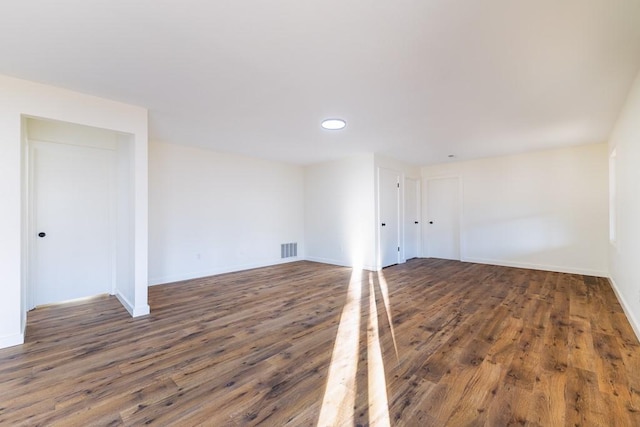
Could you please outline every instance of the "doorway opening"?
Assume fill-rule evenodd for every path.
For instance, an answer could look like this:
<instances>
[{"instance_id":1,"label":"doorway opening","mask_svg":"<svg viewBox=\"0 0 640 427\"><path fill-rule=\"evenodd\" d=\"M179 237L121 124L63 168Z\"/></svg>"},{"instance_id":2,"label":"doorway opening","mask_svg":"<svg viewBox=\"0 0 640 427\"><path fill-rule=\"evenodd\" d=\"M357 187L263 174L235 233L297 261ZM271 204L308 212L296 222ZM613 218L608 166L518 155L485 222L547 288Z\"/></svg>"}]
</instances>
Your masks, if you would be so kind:
<instances>
[{"instance_id":1,"label":"doorway opening","mask_svg":"<svg viewBox=\"0 0 640 427\"><path fill-rule=\"evenodd\" d=\"M134 285L134 246L133 135L125 133L65 122L34 117L23 117L23 208L28 219L23 230L24 258L23 269L26 312L40 305L62 302L107 293L117 296L126 308L128 302L121 291Z\"/></svg>"}]
</instances>

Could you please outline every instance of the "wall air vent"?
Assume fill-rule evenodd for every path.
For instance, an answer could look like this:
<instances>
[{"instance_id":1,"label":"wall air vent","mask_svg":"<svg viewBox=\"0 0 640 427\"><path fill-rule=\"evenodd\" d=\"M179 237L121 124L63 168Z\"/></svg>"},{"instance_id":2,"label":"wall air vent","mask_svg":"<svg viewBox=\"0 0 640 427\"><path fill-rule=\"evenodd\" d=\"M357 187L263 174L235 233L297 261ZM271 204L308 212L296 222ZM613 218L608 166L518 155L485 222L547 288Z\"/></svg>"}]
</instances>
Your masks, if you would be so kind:
<instances>
[{"instance_id":1,"label":"wall air vent","mask_svg":"<svg viewBox=\"0 0 640 427\"><path fill-rule=\"evenodd\" d=\"M285 244L281 244L281 258L297 257L297 243L283 243Z\"/></svg>"}]
</instances>

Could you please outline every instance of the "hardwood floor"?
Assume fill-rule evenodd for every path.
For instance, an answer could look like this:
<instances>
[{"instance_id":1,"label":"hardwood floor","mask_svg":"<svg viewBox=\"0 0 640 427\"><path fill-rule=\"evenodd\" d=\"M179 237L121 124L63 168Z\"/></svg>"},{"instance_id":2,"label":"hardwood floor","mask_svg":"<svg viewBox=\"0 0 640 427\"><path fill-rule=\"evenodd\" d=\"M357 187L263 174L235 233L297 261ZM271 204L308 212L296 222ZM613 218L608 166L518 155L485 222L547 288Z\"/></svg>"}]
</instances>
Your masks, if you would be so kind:
<instances>
[{"instance_id":1,"label":"hardwood floor","mask_svg":"<svg viewBox=\"0 0 640 427\"><path fill-rule=\"evenodd\" d=\"M529 425L534 426L640 426L640 346L606 279L592 277L429 259L422 259L357 277L347 268L300 262L149 288L151 315L133 320L114 297L102 297L89 301L39 308L29 313L25 345L0 350L0 425L200 425L313 425L326 423L341 425L383 425L386 418L395 426Z\"/></svg>"}]
</instances>

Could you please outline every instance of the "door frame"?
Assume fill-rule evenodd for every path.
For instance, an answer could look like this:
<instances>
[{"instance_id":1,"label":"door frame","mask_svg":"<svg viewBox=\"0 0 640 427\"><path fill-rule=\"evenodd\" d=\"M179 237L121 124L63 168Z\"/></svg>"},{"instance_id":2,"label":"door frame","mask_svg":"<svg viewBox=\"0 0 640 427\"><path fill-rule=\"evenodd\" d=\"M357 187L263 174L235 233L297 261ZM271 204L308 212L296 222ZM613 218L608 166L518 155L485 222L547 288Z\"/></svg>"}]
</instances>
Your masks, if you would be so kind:
<instances>
[{"instance_id":1,"label":"door frame","mask_svg":"<svg viewBox=\"0 0 640 427\"><path fill-rule=\"evenodd\" d=\"M463 183L462 177L458 174L447 174L443 175L438 175L423 177L422 223L428 224L428 212L429 196L428 191L429 185L429 181L443 179L458 179L458 247L459 249L458 260L463 262L465 258L464 253L466 253L465 241L463 232L464 228ZM425 226L423 229L424 238L422 242L422 253L424 257L430 257L428 245L429 243L429 229Z\"/></svg>"},{"instance_id":2,"label":"door frame","mask_svg":"<svg viewBox=\"0 0 640 427\"><path fill-rule=\"evenodd\" d=\"M111 148L99 147L88 144L79 144L67 142L58 142L26 137L28 159L27 211L29 220L27 225L28 241L27 271L28 275L26 293L27 310L31 310L36 307L36 296L38 289L38 279L36 258L38 254L37 247L37 237L38 227L36 223L37 213L37 192L35 175L36 169L34 152L37 144L55 144L109 151L113 152L109 173L109 210L108 214L109 256L109 294L113 296L116 292L116 255L117 242L116 227L116 190L117 186L116 177L116 150Z\"/></svg>"},{"instance_id":3,"label":"door frame","mask_svg":"<svg viewBox=\"0 0 640 427\"><path fill-rule=\"evenodd\" d=\"M397 175L399 184L403 186L397 188L397 204L396 208L397 216L397 245L402 249L397 252L397 264L405 263L403 245L404 238L403 234L404 202L404 174L400 171L394 169L378 166L377 169L376 193L377 197L376 222L376 234L377 238L376 251L376 268L379 270L383 268L382 257L382 245L381 216L382 196L380 183L383 170L391 172Z\"/></svg>"},{"instance_id":4,"label":"door frame","mask_svg":"<svg viewBox=\"0 0 640 427\"><path fill-rule=\"evenodd\" d=\"M400 192L404 195L403 200L404 209L403 207L402 228L403 228L402 233L403 237L402 254L403 262L407 261L406 252L406 229L405 230L407 213L406 206L406 181L411 180L415 182L416 188L416 217L419 222L417 231L416 232L416 257L419 258L423 256L422 239L423 230L422 207L422 183L420 178L416 178L405 176L404 181L405 184L403 192Z\"/></svg>"}]
</instances>

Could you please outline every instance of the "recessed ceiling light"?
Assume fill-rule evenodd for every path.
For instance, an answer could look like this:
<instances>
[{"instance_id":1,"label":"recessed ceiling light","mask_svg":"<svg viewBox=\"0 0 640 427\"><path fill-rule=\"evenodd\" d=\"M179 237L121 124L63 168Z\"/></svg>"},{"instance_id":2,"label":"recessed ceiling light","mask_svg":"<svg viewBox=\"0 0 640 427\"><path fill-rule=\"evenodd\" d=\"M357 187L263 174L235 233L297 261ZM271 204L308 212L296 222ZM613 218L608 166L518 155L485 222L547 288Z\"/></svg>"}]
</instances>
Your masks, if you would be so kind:
<instances>
[{"instance_id":1,"label":"recessed ceiling light","mask_svg":"<svg viewBox=\"0 0 640 427\"><path fill-rule=\"evenodd\" d=\"M324 119L321 124L322 128L329 130L338 130L343 129L346 125L346 121L342 119Z\"/></svg>"}]
</instances>

